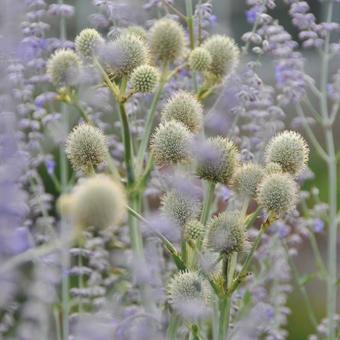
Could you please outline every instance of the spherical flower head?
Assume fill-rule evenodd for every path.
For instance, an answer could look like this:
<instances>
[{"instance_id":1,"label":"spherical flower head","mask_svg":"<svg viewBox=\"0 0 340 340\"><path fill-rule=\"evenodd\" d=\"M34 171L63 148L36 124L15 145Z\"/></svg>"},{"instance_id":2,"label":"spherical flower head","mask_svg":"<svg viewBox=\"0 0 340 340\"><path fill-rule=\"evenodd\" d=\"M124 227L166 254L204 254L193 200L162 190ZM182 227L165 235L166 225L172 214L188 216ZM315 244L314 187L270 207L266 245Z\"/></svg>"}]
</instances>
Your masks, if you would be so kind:
<instances>
[{"instance_id":1,"label":"spherical flower head","mask_svg":"<svg viewBox=\"0 0 340 340\"><path fill-rule=\"evenodd\" d=\"M129 34L134 35L140 39L144 41L148 40L147 39L147 33L143 27L142 26L135 25L127 27L126 32Z\"/></svg>"},{"instance_id":2,"label":"spherical flower head","mask_svg":"<svg viewBox=\"0 0 340 340\"><path fill-rule=\"evenodd\" d=\"M304 139L301 135L296 132L292 131L284 131L271 139L266 149L266 161L267 163L271 162L278 163L281 167L283 171L295 175L299 174L305 167L308 161L309 153L309 149Z\"/></svg>"},{"instance_id":3,"label":"spherical flower head","mask_svg":"<svg viewBox=\"0 0 340 340\"><path fill-rule=\"evenodd\" d=\"M155 59L159 60L163 62L172 62L176 59L180 57L184 49L185 43L185 36L184 31L180 24L173 20L167 19L166 18L156 21L150 31L149 41L151 52Z\"/></svg>"},{"instance_id":4,"label":"spherical flower head","mask_svg":"<svg viewBox=\"0 0 340 340\"><path fill-rule=\"evenodd\" d=\"M242 252L246 250L248 245L246 233L242 217L239 212L224 212L213 218L208 225L208 229L206 234L205 243L206 247L213 251L229 255L234 252Z\"/></svg>"},{"instance_id":5,"label":"spherical flower head","mask_svg":"<svg viewBox=\"0 0 340 340\"><path fill-rule=\"evenodd\" d=\"M190 220L198 217L200 213L201 208L201 204L196 198L181 192L177 190L171 190L165 194L162 198L162 211L169 217L177 223L178 225L183 226Z\"/></svg>"},{"instance_id":6,"label":"spherical flower head","mask_svg":"<svg viewBox=\"0 0 340 340\"><path fill-rule=\"evenodd\" d=\"M51 79L54 85L59 87L66 86L72 86L77 84L79 78L80 72L80 61L78 57L74 51L65 49L59 49L52 55L48 61L47 66L47 73Z\"/></svg>"},{"instance_id":7,"label":"spherical flower head","mask_svg":"<svg viewBox=\"0 0 340 340\"><path fill-rule=\"evenodd\" d=\"M184 229L184 238L188 240L202 240L204 236L205 232L205 228L204 226L199 220L195 219L191 219L185 224Z\"/></svg>"},{"instance_id":8,"label":"spherical flower head","mask_svg":"<svg viewBox=\"0 0 340 340\"><path fill-rule=\"evenodd\" d=\"M202 106L198 100L190 93L185 91L178 91L169 99L164 108L162 112L162 120L167 121L174 120L179 122L186 126L191 132L195 133L199 132L202 128L203 124L203 111Z\"/></svg>"},{"instance_id":9,"label":"spherical flower head","mask_svg":"<svg viewBox=\"0 0 340 340\"><path fill-rule=\"evenodd\" d=\"M264 170L260 165L252 163L248 163L243 165L237 169L233 178L233 183L234 187L239 194L243 196L251 198L256 195L257 188L262 179L264 175Z\"/></svg>"},{"instance_id":10,"label":"spherical flower head","mask_svg":"<svg viewBox=\"0 0 340 340\"><path fill-rule=\"evenodd\" d=\"M196 47L191 53L189 59L189 63L190 67L193 71L200 72L207 71L209 68L212 62L212 57L208 50L206 48L200 47Z\"/></svg>"},{"instance_id":11,"label":"spherical flower head","mask_svg":"<svg viewBox=\"0 0 340 340\"><path fill-rule=\"evenodd\" d=\"M86 174L90 173L100 164L106 160L108 149L105 136L101 130L88 124L80 124L74 128L68 137L66 144L66 153L73 167L76 171L80 171Z\"/></svg>"},{"instance_id":12,"label":"spherical flower head","mask_svg":"<svg viewBox=\"0 0 340 340\"><path fill-rule=\"evenodd\" d=\"M178 163L190 159L189 146L191 138L191 134L189 130L182 124L178 122L174 121L169 121L162 124L158 127L152 139L151 144L151 149L154 155L156 163L161 166L169 165Z\"/></svg>"},{"instance_id":13,"label":"spherical flower head","mask_svg":"<svg viewBox=\"0 0 340 340\"><path fill-rule=\"evenodd\" d=\"M221 35L213 35L204 42L203 48L207 49L211 56L212 60L210 65L209 70L214 76L218 78L222 78L229 74L232 70L236 68L239 60L239 50L233 39L229 37Z\"/></svg>"},{"instance_id":14,"label":"spherical flower head","mask_svg":"<svg viewBox=\"0 0 340 340\"><path fill-rule=\"evenodd\" d=\"M230 181L233 175L237 165L239 156L237 149L234 143L228 139L219 136L215 137L209 138L206 145L200 150L198 150L196 157L196 171L198 176L209 181L216 183L221 183L227 185Z\"/></svg>"},{"instance_id":15,"label":"spherical flower head","mask_svg":"<svg viewBox=\"0 0 340 340\"><path fill-rule=\"evenodd\" d=\"M58 199L56 205L57 210L60 215L65 218L68 219L71 215L73 203L73 195L68 193L66 194L62 194Z\"/></svg>"},{"instance_id":16,"label":"spherical flower head","mask_svg":"<svg viewBox=\"0 0 340 340\"><path fill-rule=\"evenodd\" d=\"M173 278L170 281L167 288L168 292L168 300L175 312L186 320L191 321L202 319L207 313L207 307L210 293L209 288L205 280L197 272L189 271L183 271L175 274Z\"/></svg>"},{"instance_id":17,"label":"spherical flower head","mask_svg":"<svg viewBox=\"0 0 340 340\"><path fill-rule=\"evenodd\" d=\"M146 65L141 65L135 69L131 75L131 79L130 79L132 87L135 92L144 93L148 93L153 92L159 80L159 73L158 69L152 66Z\"/></svg>"},{"instance_id":18,"label":"spherical flower head","mask_svg":"<svg viewBox=\"0 0 340 340\"><path fill-rule=\"evenodd\" d=\"M297 186L294 180L289 174L285 173L273 173L273 174L266 176L260 184L258 188L257 197L259 204L266 208L267 210L272 211L278 215L291 211L295 207L297 200Z\"/></svg>"},{"instance_id":19,"label":"spherical flower head","mask_svg":"<svg viewBox=\"0 0 340 340\"><path fill-rule=\"evenodd\" d=\"M72 215L75 225L81 227L93 227L97 229L103 229L120 223L126 214L126 197L124 189L120 183L116 182L109 177L101 174L87 178L77 185L74 190L73 195Z\"/></svg>"},{"instance_id":20,"label":"spherical flower head","mask_svg":"<svg viewBox=\"0 0 340 340\"><path fill-rule=\"evenodd\" d=\"M264 168L266 174L268 175L276 173L282 173L282 167L277 163L271 162L267 164L266 163L265 170Z\"/></svg>"},{"instance_id":21,"label":"spherical flower head","mask_svg":"<svg viewBox=\"0 0 340 340\"><path fill-rule=\"evenodd\" d=\"M77 52L82 59L83 61L90 62L93 60L93 57L96 52L96 50L103 42L104 44L104 40L102 37L99 32L94 29L90 28L85 28L87 29L82 30L79 34L75 39L75 47Z\"/></svg>"}]
</instances>

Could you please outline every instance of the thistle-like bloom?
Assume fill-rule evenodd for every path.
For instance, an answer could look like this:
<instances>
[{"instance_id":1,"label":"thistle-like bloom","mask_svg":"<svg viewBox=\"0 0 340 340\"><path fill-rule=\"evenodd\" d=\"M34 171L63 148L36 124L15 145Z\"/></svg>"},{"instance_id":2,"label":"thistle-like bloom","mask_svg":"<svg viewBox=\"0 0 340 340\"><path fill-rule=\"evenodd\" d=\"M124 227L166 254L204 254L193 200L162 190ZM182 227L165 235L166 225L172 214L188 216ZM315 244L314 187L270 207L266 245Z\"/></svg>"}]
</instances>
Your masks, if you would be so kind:
<instances>
[{"instance_id":1,"label":"thistle-like bloom","mask_svg":"<svg viewBox=\"0 0 340 340\"><path fill-rule=\"evenodd\" d=\"M159 80L159 73L158 69L152 66L146 65L141 65L134 70L131 76L131 84L134 91L142 93L148 93L152 92L155 88Z\"/></svg>"},{"instance_id":2,"label":"thistle-like bloom","mask_svg":"<svg viewBox=\"0 0 340 340\"><path fill-rule=\"evenodd\" d=\"M227 75L237 66L239 59L239 50L235 43L233 39L229 37L221 35L213 35L204 42L203 48L207 49L212 57L212 61L210 65L209 70L214 76L218 78L222 78Z\"/></svg>"},{"instance_id":3,"label":"thistle-like bloom","mask_svg":"<svg viewBox=\"0 0 340 340\"><path fill-rule=\"evenodd\" d=\"M185 43L185 38L184 31L180 24L175 21L168 19L161 19L154 24L150 31L149 37L149 41L151 50L151 54L157 59L163 62L172 62L179 57L180 57L183 51Z\"/></svg>"},{"instance_id":4,"label":"thistle-like bloom","mask_svg":"<svg viewBox=\"0 0 340 340\"><path fill-rule=\"evenodd\" d=\"M205 228L204 226L199 220L195 219L191 219L185 224L184 229L184 238L188 240L202 240L204 236L205 232Z\"/></svg>"},{"instance_id":5,"label":"thistle-like bloom","mask_svg":"<svg viewBox=\"0 0 340 340\"><path fill-rule=\"evenodd\" d=\"M198 217L200 213L201 208L201 204L197 199L179 191L175 190L171 190L165 194L162 198L162 211L169 217L175 221L178 225L183 226L190 220Z\"/></svg>"},{"instance_id":6,"label":"thistle-like bloom","mask_svg":"<svg viewBox=\"0 0 340 340\"><path fill-rule=\"evenodd\" d=\"M184 161L189 159L189 146L191 138L191 134L189 130L182 124L178 122L174 121L170 121L160 125L157 129L152 139L151 144L151 149L154 155L157 164L161 166L179 162Z\"/></svg>"},{"instance_id":7,"label":"thistle-like bloom","mask_svg":"<svg viewBox=\"0 0 340 340\"><path fill-rule=\"evenodd\" d=\"M208 139L206 143L198 146L195 152L196 164L196 171L199 177L215 183L229 184L238 163L238 152L233 142L228 139L219 136Z\"/></svg>"},{"instance_id":8,"label":"thistle-like bloom","mask_svg":"<svg viewBox=\"0 0 340 340\"><path fill-rule=\"evenodd\" d=\"M282 173L282 167L277 163L271 162L267 164L266 165L264 170L267 175L269 175L275 173Z\"/></svg>"},{"instance_id":9,"label":"thistle-like bloom","mask_svg":"<svg viewBox=\"0 0 340 340\"><path fill-rule=\"evenodd\" d=\"M87 62L91 62L96 51L99 46L104 43L104 39L102 37L99 32L94 29L90 28L86 28L79 33L75 39L75 47L77 52L82 59L83 60Z\"/></svg>"},{"instance_id":10,"label":"thistle-like bloom","mask_svg":"<svg viewBox=\"0 0 340 340\"><path fill-rule=\"evenodd\" d=\"M55 52L50 58L47 64L47 73L51 79L54 85L58 86L58 87L75 85L78 81L80 73L80 61L76 53L71 50L64 49L60 49Z\"/></svg>"},{"instance_id":11,"label":"thistle-like bloom","mask_svg":"<svg viewBox=\"0 0 340 340\"><path fill-rule=\"evenodd\" d=\"M278 215L282 215L283 213L291 211L295 207L297 200L297 186L295 182L292 177L288 174L284 173L274 173L265 177L259 186L257 195L259 204L269 210L274 212Z\"/></svg>"},{"instance_id":12,"label":"thistle-like bloom","mask_svg":"<svg viewBox=\"0 0 340 340\"><path fill-rule=\"evenodd\" d=\"M309 153L309 149L303 137L299 134L293 131L284 131L271 139L266 149L266 159L267 163L271 162L278 163L281 167L284 172L288 172L293 175L299 174L305 167L308 161Z\"/></svg>"},{"instance_id":13,"label":"thistle-like bloom","mask_svg":"<svg viewBox=\"0 0 340 340\"><path fill-rule=\"evenodd\" d=\"M77 171L81 171L86 174L90 173L100 164L106 160L108 149L105 136L101 130L88 124L80 124L74 128L68 137L66 144L66 153L73 167Z\"/></svg>"},{"instance_id":14,"label":"thistle-like bloom","mask_svg":"<svg viewBox=\"0 0 340 340\"><path fill-rule=\"evenodd\" d=\"M162 120L167 121L174 120L180 122L186 126L190 131L194 133L198 132L202 129L203 121L203 111L202 106L198 100L190 93L185 91L178 91L169 99L164 108L162 112Z\"/></svg>"},{"instance_id":15,"label":"thistle-like bloom","mask_svg":"<svg viewBox=\"0 0 340 340\"><path fill-rule=\"evenodd\" d=\"M205 243L206 247L216 252L223 253L229 255L234 252L238 253L246 250L248 245L246 233L242 217L239 212L224 212L213 218L208 225L208 229L206 234Z\"/></svg>"},{"instance_id":16,"label":"thistle-like bloom","mask_svg":"<svg viewBox=\"0 0 340 340\"><path fill-rule=\"evenodd\" d=\"M237 169L233 178L233 184L237 192L244 196L249 197L254 197L256 194L256 190L264 175L264 170L259 164L249 163L244 165Z\"/></svg>"},{"instance_id":17,"label":"thistle-like bloom","mask_svg":"<svg viewBox=\"0 0 340 340\"><path fill-rule=\"evenodd\" d=\"M147 33L143 27L141 26L136 25L132 25L132 26L127 27L126 32L129 34L134 35L143 41L146 41L147 39Z\"/></svg>"},{"instance_id":18,"label":"thistle-like bloom","mask_svg":"<svg viewBox=\"0 0 340 340\"><path fill-rule=\"evenodd\" d=\"M114 181L108 176L100 174L87 178L77 185L72 194L73 198L72 207L72 217L76 226L83 227L93 227L101 229L120 223L126 214L126 196L123 187L118 183Z\"/></svg>"},{"instance_id":19,"label":"thistle-like bloom","mask_svg":"<svg viewBox=\"0 0 340 340\"><path fill-rule=\"evenodd\" d=\"M208 50L206 48L200 47L196 47L191 53L189 59L189 63L190 67L193 71L202 72L208 70L210 66L212 61L212 57Z\"/></svg>"},{"instance_id":20,"label":"thistle-like bloom","mask_svg":"<svg viewBox=\"0 0 340 340\"><path fill-rule=\"evenodd\" d=\"M211 293L210 293L208 285L202 277L196 272L185 271L176 273L170 281L168 285L168 300L175 312L186 320L192 321L201 319L207 316L207 306L209 299Z\"/></svg>"}]
</instances>

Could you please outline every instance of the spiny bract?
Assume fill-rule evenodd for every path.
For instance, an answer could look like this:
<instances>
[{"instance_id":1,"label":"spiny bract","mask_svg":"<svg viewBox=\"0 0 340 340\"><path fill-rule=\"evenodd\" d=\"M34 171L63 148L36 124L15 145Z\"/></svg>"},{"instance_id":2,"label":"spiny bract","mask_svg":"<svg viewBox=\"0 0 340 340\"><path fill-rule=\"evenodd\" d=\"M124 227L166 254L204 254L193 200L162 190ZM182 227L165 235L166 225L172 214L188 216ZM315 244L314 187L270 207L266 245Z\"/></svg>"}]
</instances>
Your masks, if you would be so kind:
<instances>
[{"instance_id":1,"label":"spiny bract","mask_svg":"<svg viewBox=\"0 0 340 340\"><path fill-rule=\"evenodd\" d=\"M247 239L243 221L241 214L238 212L231 212L227 211L222 213L215 217L209 222L205 240L206 247L216 252L223 253L229 255L234 252L240 252L244 251L247 247Z\"/></svg>"},{"instance_id":2,"label":"spiny bract","mask_svg":"<svg viewBox=\"0 0 340 340\"><path fill-rule=\"evenodd\" d=\"M105 161L108 151L106 140L103 132L99 129L88 124L80 124L74 128L68 137L66 144L66 153L73 167L77 171L81 171L86 174L90 173L100 164Z\"/></svg>"},{"instance_id":3,"label":"spiny bract","mask_svg":"<svg viewBox=\"0 0 340 340\"><path fill-rule=\"evenodd\" d=\"M230 181L233 175L238 162L238 152L233 142L226 138L218 136L207 139L207 147L203 155L198 152L198 156L196 158L196 171L198 176L209 181L216 183L228 184Z\"/></svg>"},{"instance_id":4,"label":"spiny bract","mask_svg":"<svg viewBox=\"0 0 340 340\"><path fill-rule=\"evenodd\" d=\"M80 61L78 57L74 51L65 49L59 49L52 55L48 61L47 66L47 73L51 79L54 85L61 87L64 86L71 86L77 84L79 78L80 72Z\"/></svg>"},{"instance_id":5,"label":"spiny bract","mask_svg":"<svg viewBox=\"0 0 340 340\"><path fill-rule=\"evenodd\" d=\"M182 124L178 122L174 121L169 121L162 124L158 127L152 139L151 144L151 149L154 155L156 161L158 165L169 165L173 163L177 163L189 159L189 146L191 138L191 134L189 130Z\"/></svg>"},{"instance_id":6,"label":"spiny bract","mask_svg":"<svg viewBox=\"0 0 340 340\"><path fill-rule=\"evenodd\" d=\"M212 57L208 50L205 48L201 47L197 47L190 53L189 62L190 67L193 71L202 72L208 70L210 66L212 61Z\"/></svg>"},{"instance_id":7,"label":"spiny bract","mask_svg":"<svg viewBox=\"0 0 340 340\"><path fill-rule=\"evenodd\" d=\"M274 173L265 177L259 186L257 195L259 204L261 205L270 211L272 211L279 215L291 211L295 207L297 200L297 186L294 180L289 174L285 173Z\"/></svg>"},{"instance_id":8,"label":"spiny bract","mask_svg":"<svg viewBox=\"0 0 340 340\"><path fill-rule=\"evenodd\" d=\"M104 39L102 37L99 32L94 29L90 28L85 28L87 29L82 30L75 39L75 46L76 50L79 55L83 60L88 62L92 61L94 55L96 51L96 50L100 44L104 43Z\"/></svg>"},{"instance_id":9,"label":"spiny bract","mask_svg":"<svg viewBox=\"0 0 340 340\"><path fill-rule=\"evenodd\" d=\"M126 196L123 188L119 183L114 181L106 175L99 174L84 180L76 186L72 194L73 198L72 207L72 215L75 225L81 227L93 227L101 229L120 223L125 215L126 211Z\"/></svg>"},{"instance_id":10,"label":"spiny bract","mask_svg":"<svg viewBox=\"0 0 340 340\"><path fill-rule=\"evenodd\" d=\"M148 93L153 91L157 84L159 79L159 71L155 67L147 65L141 65L134 70L131 76L131 84L134 91L142 93Z\"/></svg>"},{"instance_id":11,"label":"spiny bract","mask_svg":"<svg viewBox=\"0 0 340 340\"><path fill-rule=\"evenodd\" d=\"M181 56L185 45L185 38L184 31L180 24L173 20L167 19L166 18L155 22L153 26L150 31L149 40L151 52L155 59L165 62L172 62L176 59Z\"/></svg>"},{"instance_id":12,"label":"spiny bract","mask_svg":"<svg viewBox=\"0 0 340 340\"><path fill-rule=\"evenodd\" d=\"M293 175L299 174L305 167L308 161L309 153L309 149L304 139L301 135L296 132L292 131L284 131L271 139L266 149L266 161L267 163L271 162L278 163L281 167L284 172L288 172Z\"/></svg>"},{"instance_id":13,"label":"spiny bract","mask_svg":"<svg viewBox=\"0 0 340 340\"><path fill-rule=\"evenodd\" d=\"M172 95L168 101L163 109L162 113L162 120L167 121L174 120L180 122L186 126L190 131L194 133L198 132L202 129L203 121L203 111L202 106L200 103L191 93L181 90Z\"/></svg>"}]
</instances>

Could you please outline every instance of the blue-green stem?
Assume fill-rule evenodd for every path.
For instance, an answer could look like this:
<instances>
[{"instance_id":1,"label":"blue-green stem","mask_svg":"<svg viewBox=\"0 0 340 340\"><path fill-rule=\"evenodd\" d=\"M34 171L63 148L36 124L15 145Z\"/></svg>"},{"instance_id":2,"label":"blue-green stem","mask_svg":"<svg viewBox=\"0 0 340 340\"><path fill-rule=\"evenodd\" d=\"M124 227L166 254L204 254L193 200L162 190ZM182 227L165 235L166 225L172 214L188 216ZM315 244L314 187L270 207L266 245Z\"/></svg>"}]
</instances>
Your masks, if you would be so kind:
<instances>
[{"instance_id":1,"label":"blue-green stem","mask_svg":"<svg viewBox=\"0 0 340 340\"><path fill-rule=\"evenodd\" d=\"M179 318L176 314L172 312L170 318L169 327L168 325L167 334L167 339L170 340L176 340L177 338L177 330L180 324L181 323Z\"/></svg>"},{"instance_id":2,"label":"blue-green stem","mask_svg":"<svg viewBox=\"0 0 340 340\"><path fill-rule=\"evenodd\" d=\"M213 203L214 199L214 192L216 184L214 182L208 181L206 187L206 191L204 199L203 208L200 221L204 225L206 225L207 222L210 214L211 207Z\"/></svg>"}]
</instances>

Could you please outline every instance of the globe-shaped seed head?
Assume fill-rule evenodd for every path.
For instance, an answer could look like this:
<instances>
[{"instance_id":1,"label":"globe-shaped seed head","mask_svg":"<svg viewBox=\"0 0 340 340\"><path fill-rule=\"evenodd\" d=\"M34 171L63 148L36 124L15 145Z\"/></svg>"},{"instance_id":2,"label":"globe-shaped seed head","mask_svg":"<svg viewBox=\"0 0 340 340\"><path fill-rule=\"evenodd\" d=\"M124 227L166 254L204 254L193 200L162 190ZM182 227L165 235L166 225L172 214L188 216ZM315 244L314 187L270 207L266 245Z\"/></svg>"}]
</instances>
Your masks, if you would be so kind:
<instances>
[{"instance_id":1,"label":"globe-shaped seed head","mask_svg":"<svg viewBox=\"0 0 340 340\"><path fill-rule=\"evenodd\" d=\"M127 27L126 32L129 34L134 35L143 41L146 41L147 39L147 33L143 27L142 26L134 25L132 26Z\"/></svg>"},{"instance_id":2,"label":"globe-shaped seed head","mask_svg":"<svg viewBox=\"0 0 340 340\"><path fill-rule=\"evenodd\" d=\"M178 225L183 226L190 220L198 217L200 213L201 207L201 203L194 197L188 195L177 190L171 190L165 194L162 198L162 211L169 217L177 223Z\"/></svg>"},{"instance_id":3,"label":"globe-shaped seed head","mask_svg":"<svg viewBox=\"0 0 340 340\"><path fill-rule=\"evenodd\" d=\"M146 65L141 65L136 68L131 75L131 83L132 87L135 92L144 93L148 93L153 92L159 80L159 73L158 69L152 66Z\"/></svg>"},{"instance_id":4,"label":"globe-shaped seed head","mask_svg":"<svg viewBox=\"0 0 340 340\"><path fill-rule=\"evenodd\" d=\"M120 223L124 217L126 212L126 197L124 189L121 185L105 175L100 174L85 179L75 187L73 194L72 215L75 225L81 227L93 227L97 229L103 229Z\"/></svg>"},{"instance_id":5,"label":"globe-shaped seed head","mask_svg":"<svg viewBox=\"0 0 340 340\"><path fill-rule=\"evenodd\" d=\"M278 215L291 211L295 207L297 200L297 186L294 180L289 174L285 173L273 173L273 174L266 176L260 184L258 188L257 198L260 205L266 208L267 210L272 211Z\"/></svg>"},{"instance_id":6,"label":"globe-shaped seed head","mask_svg":"<svg viewBox=\"0 0 340 340\"><path fill-rule=\"evenodd\" d=\"M210 65L209 70L214 76L218 78L222 78L230 74L231 71L236 68L239 60L239 50L233 39L229 37L221 35L213 35L204 42L203 48L207 49L210 54L212 58Z\"/></svg>"},{"instance_id":7,"label":"globe-shaped seed head","mask_svg":"<svg viewBox=\"0 0 340 340\"><path fill-rule=\"evenodd\" d=\"M90 62L92 61L98 47L103 43L104 43L104 39L102 37L99 32L94 29L90 28L86 28L79 33L75 39L75 47L78 54L81 58L82 60L86 62Z\"/></svg>"},{"instance_id":8,"label":"globe-shaped seed head","mask_svg":"<svg viewBox=\"0 0 340 340\"><path fill-rule=\"evenodd\" d=\"M185 44L185 38L184 31L180 24L175 21L168 19L162 19L155 22L149 33L149 41L151 53L154 58L163 62L172 62L181 56L183 52Z\"/></svg>"},{"instance_id":9,"label":"globe-shaped seed head","mask_svg":"<svg viewBox=\"0 0 340 340\"><path fill-rule=\"evenodd\" d=\"M283 131L283 132L272 138L268 145L266 149L266 161L267 163L271 162L278 163L281 167L283 171L295 175L299 174L305 167L308 161L309 153L309 149L304 139L301 135L296 132L292 131Z\"/></svg>"},{"instance_id":10,"label":"globe-shaped seed head","mask_svg":"<svg viewBox=\"0 0 340 340\"><path fill-rule=\"evenodd\" d=\"M167 287L168 295L168 300L175 312L186 320L191 321L198 320L207 315L207 308L209 297L211 293L206 282L197 272L189 271L183 271L175 274L169 282Z\"/></svg>"},{"instance_id":11,"label":"globe-shaped seed head","mask_svg":"<svg viewBox=\"0 0 340 340\"><path fill-rule=\"evenodd\" d=\"M264 170L260 165L252 163L248 163L243 165L237 169L233 178L233 185L236 191L241 195L250 198L256 196L257 188L262 179L264 175Z\"/></svg>"},{"instance_id":12,"label":"globe-shaped seed head","mask_svg":"<svg viewBox=\"0 0 340 340\"><path fill-rule=\"evenodd\" d=\"M89 174L100 164L106 160L108 149L105 136L101 130L88 124L80 124L73 129L66 142L66 154L71 163L74 170Z\"/></svg>"},{"instance_id":13,"label":"globe-shaped seed head","mask_svg":"<svg viewBox=\"0 0 340 340\"><path fill-rule=\"evenodd\" d=\"M162 124L158 127L152 139L151 144L151 149L154 155L156 163L161 166L169 165L178 163L190 159L189 146L191 138L191 134L189 130L182 124L178 122L174 121L169 121Z\"/></svg>"},{"instance_id":14,"label":"globe-shaped seed head","mask_svg":"<svg viewBox=\"0 0 340 340\"><path fill-rule=\"evenodd\" d=\"M47 65L47 73L51 79L51 80L54 85L59 87L76 85L78 81L80 73L80 61L78 57L74 51L65 49L58 49L49 59Z\"/></svg>"},{"instance_id":15,"label":"globe-shaped seed head","mask_svg":"<svg viewBox=\"0 0 340 340\"><path fill-rule=\"evenodd\" d=\"M237 165L239 156L237 149L233 142L226 138L225 138L219 136L208 139L206 145L201 150L197 150L196 155L196 171L198 176L209 181L216 183L221 183L227 185L230 181L233 175Z\"/></svg>"},{"instance_id":16,"label":"globe-shaped seed head","mask_svg":"<svg viewBox=\"0 0 340 340\"><path fill-rule=\"evenodd\" d=\"M205 242L206 247L212 251L222 253L228 255L234 252L238 253L246 250L248 246L247 237L242 217L239 212L224 212L215 217L209 222L206 235Z\"/></svg>"},{"instance_id":17,"label":"globe-shaped seed head","mask_svg":"<svg viewBox=\"0 0 340 340\"><path fill-rule=\"evenodd\" d=\"M199 132L202 128L203 124L203 111L202 106L198 100L190 93L185 91L179 91L172 95L166 104L162 112L162 121L167 121L174 120L179 122L186 126L191 132L195 133Z\"/></svg>"},{"instance_id":18,"label":"globe-shaped seed head","mask_svg":"<svg viewBox=\"0 0 340 340\"><path fill-rule=\"evenodd\" d=\"M184 229L184 238L188 240L202 240L204 236L205 232L205 228L204 226L199 220L195 219L191 219L185 224Z\"/></svg>"},{"instance_id":19,"label":"globe-shaped seed head","mask_svg":"<svg viewBox=\"0 0 340 340\"><path fill-rule=\"evenodd\" d=\"M265 169L264 169L266 174L269 175L275 173L282 173L282 166L281 168L280 164L272 162L268 162L270 163L266 164Z\"/></svg>"},{"instance_id":20,"label":"globe-shaped seed head","mask_svg":"<svg viewBox=\"0 0 340 340\"><path fill-rule=\"evenodd\" d=\"M202 47L197 47L190 53L189 62L190 68L194 71L199 72L203 72L208 70L212 62L212 57L207 49Z\"/></svg>"}]
</instances>

